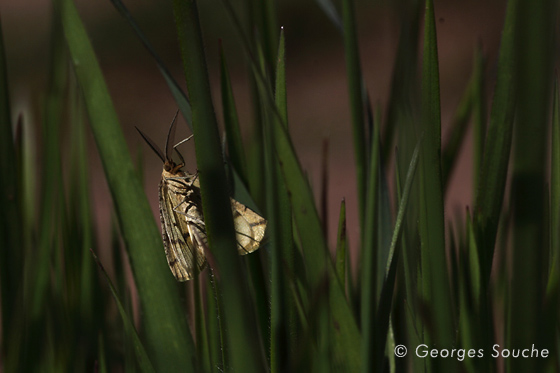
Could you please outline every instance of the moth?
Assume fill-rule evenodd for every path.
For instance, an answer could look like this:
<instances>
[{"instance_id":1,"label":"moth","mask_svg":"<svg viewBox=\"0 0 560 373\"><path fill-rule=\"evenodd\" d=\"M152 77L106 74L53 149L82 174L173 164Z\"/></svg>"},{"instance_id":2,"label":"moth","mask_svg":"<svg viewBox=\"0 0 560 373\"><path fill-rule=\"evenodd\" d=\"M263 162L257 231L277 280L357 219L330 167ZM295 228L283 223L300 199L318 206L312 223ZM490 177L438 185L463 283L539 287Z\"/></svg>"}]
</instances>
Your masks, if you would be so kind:
<instances>
[{"instance_id":1,"label":"moth","mask_svg":"<svg viewBox=\"0 0 560 373\"><path fill-rule=\"evenodd\" d=\"M208 246L203 212L198 173L194 174L181 170L184 166L184 159L177 149L180 144L189 140L192 136L171 147L174 136L177 113L170 126L165 146L165 153L148 137L137 128L142 137L163 162L163 168L161 180L159 184L159 207L162 230L162 237L168 264L177 281L186 281L193 278L196 264L198 273L206 266L205 250ZM262 216L230 197L236 235L238 254L245 255L258 249L265 234L267 222ZM180 158L180 163L175 163L171 156L174 149Z\"/></svg>"}]
</instances>

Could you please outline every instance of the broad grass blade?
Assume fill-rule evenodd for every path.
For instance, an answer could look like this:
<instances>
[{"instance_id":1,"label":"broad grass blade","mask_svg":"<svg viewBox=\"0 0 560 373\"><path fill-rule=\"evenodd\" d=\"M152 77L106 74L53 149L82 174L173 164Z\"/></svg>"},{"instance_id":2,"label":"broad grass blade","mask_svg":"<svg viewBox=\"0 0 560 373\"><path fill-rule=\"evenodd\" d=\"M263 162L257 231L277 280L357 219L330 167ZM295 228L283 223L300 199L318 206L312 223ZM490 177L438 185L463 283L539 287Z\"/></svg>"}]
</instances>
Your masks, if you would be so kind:
<instances>
[{"instance_id":1,"label":"broad grass blade","mask_svg":"<svg viewBox=\"0 0 560 373\"><path fill-rule=\"evenodd\" d=\"M169 272L163 253L162 242L149 205L135 170L108 91L95 55L75 6L71 0L59 0L54 3L61 18L64 32L78 82L82 90L91 126L116 209L120 227L130 256L143 312L143 328L148 352L157 370L167 371L193 369L195 351L193 342L177 296L175 282Z\"/></svg>"}]
</instances>

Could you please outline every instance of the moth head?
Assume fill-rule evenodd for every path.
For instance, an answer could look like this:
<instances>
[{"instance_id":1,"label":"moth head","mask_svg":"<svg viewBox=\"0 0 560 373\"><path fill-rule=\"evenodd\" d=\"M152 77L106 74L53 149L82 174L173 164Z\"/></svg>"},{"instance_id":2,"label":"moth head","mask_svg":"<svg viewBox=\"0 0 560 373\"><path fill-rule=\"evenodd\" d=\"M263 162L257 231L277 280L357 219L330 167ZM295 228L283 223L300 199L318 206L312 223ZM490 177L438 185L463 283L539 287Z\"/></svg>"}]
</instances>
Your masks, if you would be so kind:
<instances>
[{"instance_id":1,"label":"moth head","mask_svg":"<svg viewBox=\"0 0 560 373\"><path fill-rule=\"evenodd\" d=\"M160 149L156 143L145 134L137 127L136 128L137 130L150 147L158 156L162 161L164 170L171 173L175 173L184 166L184 162L177 164L172 160L172 152L174 148L171 144L173 143L175 134L176 126L176 121L179 111L178 109L171 123L168 133L165 146L165 153Z\"/></svg>"}]
</instances>

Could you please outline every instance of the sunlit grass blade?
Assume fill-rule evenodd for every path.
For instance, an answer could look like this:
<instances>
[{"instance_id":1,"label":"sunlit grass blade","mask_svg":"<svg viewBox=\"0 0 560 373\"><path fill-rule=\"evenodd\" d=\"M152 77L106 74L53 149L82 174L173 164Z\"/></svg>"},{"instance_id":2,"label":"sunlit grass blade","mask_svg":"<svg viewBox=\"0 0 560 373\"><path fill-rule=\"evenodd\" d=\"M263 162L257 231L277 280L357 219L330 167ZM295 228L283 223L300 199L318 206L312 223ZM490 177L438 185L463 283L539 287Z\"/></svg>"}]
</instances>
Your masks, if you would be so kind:
<instances>
[{"instance_id":1,"label":"sunlit grass blade","mask_svg":"<svg viewBox=\"0 0 560 373\"><path fill-rule=\"evenodd\" d=\"M54 4L61 17L65 36L79 84L82 90L93 133L116 209L120 227L130 256L143 312L143 329L148 350L156 368L160 370L171 371L186 369L192 366L195 352L192 339L176 293L176 286L164 258L161 238L154 221L153 215L130 157L114 108L95 55L73 2L69 0L59 0Z\"/></svg>"},{"instance_id":2,"label":"sunlit grass blade","mask_svg":"<svg viewBox=\"0 0 560 373\"><path fill-rule=\"evenodd\" d=\"M423 300L430 311L433 328L426 337L424 342L435 343L444 346L451 346L454 342L454 332L455 328L453 317L445 248L445 235L442 180L440 155L441 149L441 119L438 57L434 9L432 0L426 0L424 39L424 49L422 75L422 123L423 139L421 147L420 172L420 211L419 222L421 243L422 291ZM441 361L442 366L452 367L454 361Z\"/></svg>"},{"instance_id":3,"label":"sunlit grass blade","mask_svg":"<svg viewBox=\"0 0 560 373\"><path fill-rule=\"evenodd\" d=\"M153 47L132 16L132 15L121 0L111 0L111 1L120 14L125 18L136 34L146 49L154 59L174 98L178 105L180 110L188 125L192 129L192 112L190 104L185 94L181 88L177 83Z\"/></svg>"},{"instance_id":4,"label":"sunlit grass blade","mask_svg":"<svg viewBox=\"0 0 560 373\"><path fill-rule=\"evenodd\" d=\"M367 174L367 146L365 132L363 83L361 70L354 10L354 0L342 0L342 14L344 33L343 32L344 40L346 66L352 123L356 170L356 179L358 194L359 217L361 226L365 221L365 213Z\"/></svg>"},{"instance_id":5,"label":"sunlit grass blade","mask_svg":"<svg viewBox=\"0 0 560 373\"><path fill-rule=\"evenodd\" d=\"M127 335L132 341L139 366L143 372L155 372L155 370L145 348L142 343L131 319L126 312L119 295L103 266L92 249L91 253L94 259L106 280L117 306L120 315L124 324Z\"/></svg>"},{"instance_id":6,"label":"sunlit grass blade","mask_svg":"<svg viewBox=\"0 0 560 373\"><path fill-rule=\"evenodd\" d=\"M225 171L223 164L218 128L213 106L208 77L204 72L208 71L206 65L197 8L195 3L176 0L173 4L176 26L180 45L184 71L192 104L196 108L193 112L193 131L195 135L195 146L202 197L202 202L209 245L216 260L220 276L219 284L222 295L227 334L225 339L228 343L227 348L231 365L225 368L248 372L259 371L263 364L257 343L258 337L252 317L248 317L247 311L251 306L243 278L235 245L233 224Z\"/></svg>"}]
</instances>

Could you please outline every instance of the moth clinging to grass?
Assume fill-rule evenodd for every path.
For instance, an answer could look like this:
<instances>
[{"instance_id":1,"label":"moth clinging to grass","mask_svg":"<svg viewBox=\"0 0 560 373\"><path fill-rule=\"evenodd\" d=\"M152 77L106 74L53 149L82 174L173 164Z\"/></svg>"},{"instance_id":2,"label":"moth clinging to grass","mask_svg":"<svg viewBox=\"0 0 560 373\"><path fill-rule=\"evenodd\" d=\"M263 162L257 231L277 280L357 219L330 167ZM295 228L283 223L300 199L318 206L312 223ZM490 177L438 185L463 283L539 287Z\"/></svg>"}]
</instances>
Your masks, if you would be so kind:
<instances>
[{"instance_id":1,"label":"moth clinging to grass","mask_svg":"<svg viewBox=\"0 0 560 373\"><path fill-rule=\"evenodd\" d=\"M176 147L192 137L187 138L174 146L170 146L174 137L177 112L170 126L165 146L165 153L149 138L137 128L139 133L163 162L162 178L159 184L159 207L162 230L162 236L168 264L173 274L178 281L185 281L193 278L196 264L198 273L206 266L205 250L207 246L207 237L202 207L202 203L198 175L183 171L184 161ZM242 255L250 253L258 249L265 233L267 223L264 218L234 199L230 199L235 227L238 253ZM180 163L175 163L171 157L174 149L180 158Z\"/></svg>"}]
</instances>

